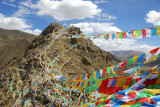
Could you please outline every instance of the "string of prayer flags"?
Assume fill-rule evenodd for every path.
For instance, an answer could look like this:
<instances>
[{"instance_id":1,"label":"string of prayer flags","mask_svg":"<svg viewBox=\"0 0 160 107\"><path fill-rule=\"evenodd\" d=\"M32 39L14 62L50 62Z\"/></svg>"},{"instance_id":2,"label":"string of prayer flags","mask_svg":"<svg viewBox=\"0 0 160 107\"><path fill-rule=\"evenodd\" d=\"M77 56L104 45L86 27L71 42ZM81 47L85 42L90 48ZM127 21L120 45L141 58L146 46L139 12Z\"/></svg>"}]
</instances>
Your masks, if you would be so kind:
<instances>
[{"instance_id":1,"label":"string of prayer flags","mask_svg":"<svg viewBox=\"0 0 160 107\"><path fill-rule=\"evenodd\" d=\"M67 37L62 37L65 38L84 38L91 39L102 38L106 40L110 40L119 39L128 38L126 37L131 38L142 38L155 36L159 36L160 34L160 27L151 27L153 28L142 29L129 31L127 32L122 32L110 33L102 34L104 33L96 35L92 34L93 35L87 34L81 34L75 35L71 35ZM55 38L58 39L60 38Z\"/></svg>"},{"instance_id":2,"label":"string of prayer flags","mask_svg":"<svg viewBox=\"0 0 160 107\"><path fill-rule=\"evenodd\" d=\"M84 76L81 76L81 79L82 77L84 81L84 79L88 79L87 80L91 78L95 78L95 79L106 75L106 71L109 76L114 76L114 75L110 75L112 74L110 73L115 74L115 72L117 68L118 67L122 68L126 65L130 65L137 61L140 63L141 62L143 58L146 54L141 54L143 55L134 56L134 57L130 59L120 63L120 64L113 65L109 67L105 68L101 70L97 70L96 72L89 73ZM115 75L115 77L117 74L124 73L129 73L130 75L134 75L135 71L136 72L135 70L141 67L145 64L156 60L159 54L157 55L156 55L148 60L149 61L145 61L145 62L140 64L136 67L125 71L121 71ZM156 54L159 52L160 47L157 48L152 50L147 53ZM75 80L79 78L80 78L80 76L75 77L73 80ZM73 82L70 82L70 84L72 83L73 85ZM138 74L139 73L135 74L138 75ZM70 80L71 79L67 80L70 81Z\"/></svg>"}]
</instances>

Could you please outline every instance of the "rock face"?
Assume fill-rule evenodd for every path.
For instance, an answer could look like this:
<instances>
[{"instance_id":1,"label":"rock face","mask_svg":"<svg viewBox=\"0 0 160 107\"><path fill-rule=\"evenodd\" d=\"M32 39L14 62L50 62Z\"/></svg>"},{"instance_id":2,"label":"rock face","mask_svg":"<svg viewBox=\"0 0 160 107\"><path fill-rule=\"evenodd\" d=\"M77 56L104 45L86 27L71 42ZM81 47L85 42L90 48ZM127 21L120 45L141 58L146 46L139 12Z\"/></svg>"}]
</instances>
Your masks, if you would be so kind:
<instances>
[{"instance_id":1,"label":"rock face","mask_svg":"<svg viewBox=\"0 0 160 107\"><path fill-rule=\"evenodd\" d=\"M8 106L13 106L16 102L16 101L19 96L19 94L15 93L14 94L12 98L11 99L7 93L9 89L10 85L8 83L11 83L13 77L16 76L14 80L13 90L18 90L27 89L32 90L31 83L33 76L34 72L35 72L41 75L41 78L43 78L43 74L44 72L48 72L53 73L57 75L61 75L66 77L70 77L84 74L98 70L116 63L121 61L109 53L102 50L96 46L95 46L91 40L80 38L76 38L68 39L64 38L60 39L54 39L58 37L60 37L59 38L82 33L79 28L76 28L72 26L65 29L60 25L56 23L51 23L37 38L33 40L30 46L25 50L25 54L24 55L21 59L16 61L5 70L4 69L0 75L0 81L3 82L7 81L6 86L2 85L1 86L2 91L1 92L0 96L0 100L1 106L10 105ZM24 99L31 97L29 93L27 98L26 95ZM45 97L40 95L40 98ZM4 99L6 99L5 101L4 103ZM22 83L23 81L23 84L19 84ZM44 84L46 83L41 83Z\"/></svg>"}]
</instances>

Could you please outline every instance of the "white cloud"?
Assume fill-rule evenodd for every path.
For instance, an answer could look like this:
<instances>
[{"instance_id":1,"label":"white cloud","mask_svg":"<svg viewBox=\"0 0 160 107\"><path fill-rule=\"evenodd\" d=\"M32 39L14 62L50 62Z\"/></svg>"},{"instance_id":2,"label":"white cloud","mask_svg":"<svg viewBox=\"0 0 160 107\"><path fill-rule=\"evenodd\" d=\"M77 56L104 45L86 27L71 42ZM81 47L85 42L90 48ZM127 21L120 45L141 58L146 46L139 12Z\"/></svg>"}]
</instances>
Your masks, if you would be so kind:
<instances>
[{"instance_id":1,"label":"white cloud","mask_svg":"<svg viewBox=\"0 0 160 107\"><path fill-rule=\"evenodd\" d=\"M16 7L16 5L11 2L2 1L1 3L9 6Z\"/></svg>"},{"instance_id":2,"label":"white cloud","mask_svg":"<svg viewBox=\"0 0 160 107\"><path fill-rule=\"evenodd\" d=\"M15 0L10 0L10 2L15 2Z\"/></svg>"},{"instance_id":3,"label":"white cloud","mask_svg":"<svg viewBox=\"0 0 160 107\"><path fill-rule=\"evenodd\" d=\"M117 19L117 17L107 14L102 14L102 18L97 19L102 21L106 20L112 20Z\"/></svg>"},{"instance_id":4,"label":"white cloud","mask_svg":"<svg viewBox=\"0 0 160 107\"><path fill-rule=\"evenodd\" d=\"M34 31L31 30L32 26L27 24L25 20L21 18L13 17L7 17L0 13L0 28L8 29L13 30L22 30L20 31L28 32L34 34L38 34L38 31L40 34L40 30L38 29L32 30Z\"/></svg>"},{"instance_id":5,"label":"white cloud","mask_svg":"<svg viewBox=\"0 0 160 107\"><path fill-rule=\"evenodd\" d=\"M94 16L99 14L102 10L98 8L98 6L92 2L91 1L81 0L64 0L60 1L52 0L40 0L36 3L34 3L30 0L26 0L28 1L20 2L21 6L24 6L29 8L36 12L36 14L42 16L47 16L45 15L51 16L55 19L59 21L65 20L78 19L84 19L88 17L89 18L93 18Z\"/></svg>"},{"instance_id":6,"label":"white cloud","mask_svg":"<svg viewBox=\"0 0 160 107\"><path fill-rule=\"evenodd\" d=\"M38 29L33 30L29 29L25 29L27 30L24 30L24 32L31 33L32 34L39 35L42 31Z\"/></svg>"},{"instance_id":7,"label":"white cloud","mask_svg":"<svg viewBox=\"0 0 160 107\"><path fill-rule=\"evenodd\" d=\"M107 33L118 32L122 31L117 27L112 25L114 25L114 23L102 23L88 22L82 22L84 23L70 24L77 27L79 27L82 31L82 32L86 34L91 33L96 33L94 32L99 33Z\"/></svg>"},{"instance_id":8,"label":"white cloud","mask_svg":"<svg viewBox=\"0 0 160 107\"><path fill-rule=\"evenodd\" d=\"M106 51L110 51L114 50L112 51L128 50L133 50L137 51L146 52L152 49L156 48L156 46L150 46L147 44L137 44L137 40L139 39L120 39L116 40L118 39L113 40L97 39L92 39L93 43L102 49Z\"/></svg>"},{"instance_id":9,"label":"white cloud","mask_svg":"<svg viewBox=\"0 0 160 107\"><path fill-rule=\"evenodd\" d=\"M20 5L18 10L12 15L15 17L23 17L24 15L28 15L33 13L31 9L28 9L28 8L21 5Z\"/></svg>"},{"instance_id":10,"label":"white cloud","mask_svg":"<svg viewBox=\"0 0 160 107\"><path fill-rule=\"evenodd\" d=\"M0 14L0 27L8 29L12 29L21 30L28 28L31 28L32 26L26 24L24 19L13 17L6 17L2 14Z\"/></svg>"},{"instance_id":11,"label":"white cloud","mask_svg":"<svg viewBox=\"0 0 160 107\"><path fill-rule=\"evenodd\" d=\"M156 26L160 26L160 12L155 11L153 10L154 11L150 11L147 13L147 17L146 20L145 18L146 22L154 24Z\"/></svg>"},{"instance_id":12,"label":"white cloud","mask_svg":"<svg viewBox=\"0 0 160 107\"><path fill-rule=\"evenodd\" d=\"M98 0L94 2L95 4L108 3L109 3L109 1L103 0Z\"/></svg>"}]
</instances>

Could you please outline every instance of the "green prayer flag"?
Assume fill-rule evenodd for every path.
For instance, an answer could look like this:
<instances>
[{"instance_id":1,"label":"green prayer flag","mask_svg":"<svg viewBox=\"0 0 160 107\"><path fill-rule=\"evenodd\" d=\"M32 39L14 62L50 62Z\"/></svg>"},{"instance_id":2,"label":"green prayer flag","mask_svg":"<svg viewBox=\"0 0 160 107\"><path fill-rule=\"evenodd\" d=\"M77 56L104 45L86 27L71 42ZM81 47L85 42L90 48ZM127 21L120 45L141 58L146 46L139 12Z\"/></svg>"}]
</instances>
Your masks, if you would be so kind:
<instances>
[{"instance_id":1,"label":"green prayer flag","mask_svg":"<svg viewBox=\"0 0 160 107\"><path fill-rule=\"evenodd\" d=\"M119 37L122 38L123 38L122 33L123 32L119 32Z\"/></svg>"},{"instance_id":2,"label":"green prayer flag","mask_svg":"<svg viewBox=\"0 0 160 107\"><path fill-rule=\"evenodd\" d=\"M110 75L110 67L107 68L108 75Z\"/></svg>"},{"instance_id":3,"label":"green prayer flag","mask_svg":"<svg viewBox=\"0 0 160 107\"><path fill-rule=\"evenodd\" d=\"M106 102L105 104L103 100L97 107L101 107L106 104Z\"/></svg>"},{"instance_id":4,"label":"green prayer flag","mask_svg":"<svg viewBox=\"0 0 160 107\"><path fill-rule=\"evenodd\" d=\"M123 78L122 81L121 87L123 87L126 82L126 78Z\"/></svg>"},{"instance_id":5,"label":"green prayer flag","mask_svg":"<svg viewBox=\"0 0 160 107\"><path fill-rule=\"evenodd\" d=\"M140 98L147 97L146 93L142 93L136 92L137 97Z\"/></svg>"},{"instance_id":6,"label":"green prayer flag","mask_svg":"<svg viewBox=\"0 0 160 107\"><path fill-rule=\"evenodd\" d=\"M95 78L94 77L94 72L92 72L90 78L91 79Z\"/></svg>"},{"instance_id":7,"label":"green prayer flag","mask_svg":"<svg viewBox=\"0 0 160 107\"><path fill-rule=\"evenodd\" d=\"M115 75L110 75L111 77L115 77L119 75L117 74L113 74Z\"/></svg>"},{"instance_id":8,"label":"green prayer flag","mask_svg":"<svg viewBox=\"0 0 160 107\"><path fill-rule=\"evenodd\" d=\"M140 30L136 30L137 35L138 37L142 36L142 31Z\"/></svg>"},{"instance_id":9,"label":"green prayer flag","mask_svg":"<svg viewBox=\"0 0 160 107\"><path fill-rule=\"evenodd\" d=\"M127 65L127 66L131 65L134 59L135 58L132 58L128 60Z\"/></svg>"},{"instance_id":10,"label":"green prayer flag","mask_svg":"<svg viewBox=\"0 0 160 107\"><path fill-rule=\"evenodd\" d=\"M77 82L73 85L75 86L79 83Z\"/></svg>"},{"instance_id":11,"label":"green prayer flag","mask_svg":"<svg viewBox=\"0 0 160 107\"><path fill-rule=\"evenodd\" d=\"M130 107L139 107L143 104L142 103L138 101L139 102L137 102L133 105Z\"/></svg>"},{"instance_id":12,"label":"green prayer flag","mask_svg":"<svg viewBox=\"0 0 160 107\"><path fill-rule=\"evenodd\" d=\"M129 85L129 88L137 82L135 81L137 80L133 79L131 85L130 87Z\"/></svg>"},{"instance_id":13,"label":"green prayer flag","mask_svg":"<svg viewBox=\"0 0 160 107\"><path fill-rule=\"evenodd\" d=\"M106 39L107 37L107 35L105 35L104 34L103 39Z\"/></svg>"}]
</instances>

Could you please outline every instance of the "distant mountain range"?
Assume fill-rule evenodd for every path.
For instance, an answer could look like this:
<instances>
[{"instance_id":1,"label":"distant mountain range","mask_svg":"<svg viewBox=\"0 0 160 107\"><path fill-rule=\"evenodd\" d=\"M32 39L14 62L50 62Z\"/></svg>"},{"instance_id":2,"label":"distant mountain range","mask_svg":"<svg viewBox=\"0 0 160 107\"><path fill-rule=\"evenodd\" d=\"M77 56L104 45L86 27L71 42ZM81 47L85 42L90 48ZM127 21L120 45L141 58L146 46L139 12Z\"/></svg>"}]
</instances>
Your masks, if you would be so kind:
<instances>
[{"instance_id":1,"label":"distant mountain range","mask_svg":"<svg viewBox=\"0 0 160 107\"><path fill-rule=\"evenodd\" d=\"M122 60L126 60L133 57L137 55L140 55L144 53L142 52L130 50L126 50L128 51L109 51L110 53L116 56L120 59Z\"/></svg>"}]
</instances>

